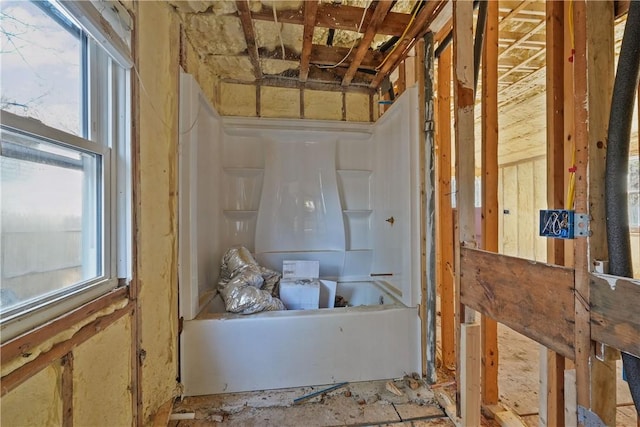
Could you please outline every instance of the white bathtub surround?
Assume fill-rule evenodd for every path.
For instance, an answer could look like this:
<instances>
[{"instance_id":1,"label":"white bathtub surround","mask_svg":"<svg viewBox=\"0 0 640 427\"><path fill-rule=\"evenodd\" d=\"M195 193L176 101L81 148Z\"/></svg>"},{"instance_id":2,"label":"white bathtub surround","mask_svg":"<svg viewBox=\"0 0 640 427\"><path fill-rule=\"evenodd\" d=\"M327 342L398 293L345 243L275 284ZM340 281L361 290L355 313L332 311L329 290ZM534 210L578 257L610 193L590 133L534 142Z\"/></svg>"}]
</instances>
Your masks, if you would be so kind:
<instances>
[{"instance_id":1,"label":"white bathtub surround","mask_svg":"<svg viewBox=\"0 0 640 427\"><path fill-rule=\"evenodd\" d=\"M197 104L203 102L193 79L185 74L182 80L183 124L197 123L182 135L180 178L180 311L185 321L181 339L181 378L186 395L208 394L399 377L421 369L419 305L420 301L419 178L417 107L417 89L409 89L376 124L292 120L219 118L210 107ZM237 245L247 246L261 265L280 271L284 260L320 261L320 278L338 281L336 294L349 301L350 307L261 313L249 316L224 313L218 297L210 301L220 258L227 248Z\"/></svg>"}]
</instances>

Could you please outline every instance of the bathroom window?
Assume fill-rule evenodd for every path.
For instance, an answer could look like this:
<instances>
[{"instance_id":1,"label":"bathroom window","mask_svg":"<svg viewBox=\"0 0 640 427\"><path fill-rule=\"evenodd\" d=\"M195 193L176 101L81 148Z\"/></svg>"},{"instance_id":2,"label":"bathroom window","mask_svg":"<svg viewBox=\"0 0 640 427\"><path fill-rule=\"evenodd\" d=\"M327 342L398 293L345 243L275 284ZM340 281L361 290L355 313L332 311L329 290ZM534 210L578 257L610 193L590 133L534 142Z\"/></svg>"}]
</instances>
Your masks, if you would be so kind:
<instances>
[{"instance_id":1,"label":"bathroom window","mask_svg":"<svg viewBox=\"0 0 640 427\"><path fill-rule=\"evenodd\" d=\"M117 63L64 8L53 2L3 1L0 5L1 20L2 66L0 78L1 107L0 154L0 323L4 342L115 288L119 278L128 278L130 189L129 164L129 72Z\"/></svg>"}]
</instances>

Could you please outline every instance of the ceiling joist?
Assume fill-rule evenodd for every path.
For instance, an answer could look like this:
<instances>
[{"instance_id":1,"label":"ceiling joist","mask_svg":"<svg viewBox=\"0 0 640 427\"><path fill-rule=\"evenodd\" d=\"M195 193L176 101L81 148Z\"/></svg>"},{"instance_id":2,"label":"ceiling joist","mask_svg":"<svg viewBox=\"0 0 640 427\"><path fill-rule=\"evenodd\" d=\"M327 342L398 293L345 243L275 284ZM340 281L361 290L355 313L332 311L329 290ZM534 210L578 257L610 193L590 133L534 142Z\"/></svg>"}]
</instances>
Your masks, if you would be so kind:
<instances>
[{"instance_id":1,"label":"ceiling joist","mask_svg":"<svg viewBox=\"0 0 640 427\"><path fill-rule=\"evenodd\" d=\"M300 62L300 81L304 83L307 79L309 71L310 59L312 47L313 34L315 26L318 7L318 2L314 0L304 2L304 21L303 40L303 44Z\"/></svg>"},{"instance_id":2,"label":"ceiling joist","mask_svg":"<svg viewBox=\"0 0 640 427\"><path fill-rule=\"evenodd\" d=\"M248 1L244 0L237 0L236 5L241 22L247 46L247 51L254 70L254 74L257 79L261 79L262 75L261 69L259 61L255 34L252 21L251 13L249 8Z\"/></svg>"}]
</instances>

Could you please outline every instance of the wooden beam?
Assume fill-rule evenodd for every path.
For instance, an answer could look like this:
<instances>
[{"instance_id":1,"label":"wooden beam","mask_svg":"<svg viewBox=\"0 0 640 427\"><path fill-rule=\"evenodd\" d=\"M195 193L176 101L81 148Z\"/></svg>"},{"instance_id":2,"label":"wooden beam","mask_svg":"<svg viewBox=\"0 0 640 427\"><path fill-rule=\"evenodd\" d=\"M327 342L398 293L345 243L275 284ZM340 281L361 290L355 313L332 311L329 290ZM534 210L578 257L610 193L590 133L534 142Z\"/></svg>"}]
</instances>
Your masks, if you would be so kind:
<instances>
[{"instance_id":1,"label":"wooden beam","mask_svg":"<svg viewBox=\"0 0 640 427\"><path fill-rule=\"evenodd\" d=\"M374 2L371 6L374 10L370 21L362 38L359 43L358 47L345 75L342 81L342 86L348 86L351 82L355 73L357 70L365 55L370 48L371 43L378 32L379 27L394 3L392 0L382 0Z\"/></svg>"},{"instance_id":2,"label":"wooden beam","mask_svg":"<svg viewBox=\"0 0 640 427\"><path fill-rule=\"evenodd\" d=\"M590 321L593 339L606 344L610 346L640 357L640 342L637 337L640 329L640 315L637 309L637 303L640 299L640 280L607 275L593 274L590 279L591 305Z\"/></svg>"},{"instance_id":3,"label":"wooden beam","mask_svg":"<svg viewBox=\"0 0 640 427\"><path fill-rule=\"evenodd\" d=\"M461 413L462 425L467 426L480 426L481 414L479 404L480 399L477 393L480 389L480 378L481 374L480 367L481 339L480 325L476 323L466 323L461 325L461 332L462 340L460 346L460 352L466 362L467 368L465 373L460 380L461 393L460 397L461 403Z\"/></svg>"},{"instance_id":4,"label":"wooden beam","mask_svg":"<svg viewBox=\"0 0 640 427\"><path fill-rule=\"evenodd\" d=\"M588 238L589 254L589 272L595 261L608 259L608 247L606 233L605 190L606 151L611 100L613 92L615 55L614 48L614 6L612 1L586 2L588 89L588 139L589 213L591 218L589 226L590 234ZM590 386L591 410L598 415L605 425L616 425L616 358L613 354L614 350L609 348L604 350L603 361L591 356L591 382Z\"/></svg>"},{"instance_id":5,"label":"wooden beam","mask_svg":"<svg viewBox=\"0 0 640 427\"><path fill-rule=\"evenodd\" d=\"M313 33L315 28L316 16L318 8L318 1L304 1L304 18L303 43L300 64L300 81L305 82L308 76L312 46Z\"/></svg>"},{"instance_id":6,"label":"wooden beam","mask_svg":"<svg viewBox=\"0 0 640 427\"><path fill-rule=\"evenodd\" d=\"M436 15L434 12L442 7L445 2L444 0L435 0L425 4L418 13L415 19L404 36L399 39L393 49L384 60L382 65L370 86L372 88L377 88L385 77L396 67L398 62L403 58L410 46L419 36L421 31L427 28Z\"/></svg>"},{"instance_id":7,"label":"wooden beam","mask_svg":"<svg viewBox=\"0 0 640 427\"><path fill-rule=\"evenodd\" d=\"M457 369L457 383L458 405L464 402L463 407L457 407L458 414L462 417L462 425L469 426L479 425L476 416L480 415L481 405L480 374L480 348L470 347L462 354L460 344L472 338L468 335L474 328L467 329L468 324L474 324L474 313L466 309L461 298L462 274L462 249L466 247L476 247L475 224L474 190L475 186L474 145L474 97L473 46L473 1L455 1L453 5L453 68L456 166L458 227L455 228L455 248L456 298L459 306L456 312L457 340L459 347Z\"/></svg>"},{"instance_id":8,"label":"wooden beam","mask_svg":"<svg viewBox=\"0 0 640 427\"><path fill-rule=\"evenodd\" d=\"M587 47L586 0L578 0L573 2L574 54L574 101L576 170L575 175L575 197L574 208L576 212L589 213L589 202L588 189L589 185L588 166L589 149L588 138L588 103L587 60L586 53ZM575 364L576 372L577 404L587 409L591 409L591 373L590 369L591 351L591 343L589 305L590 301L589 292L589 247L587 239L577 239L574 243L575 291L574 315L575 319Z\"/></svg>"},{"instance_id":9,"label":"wooden beam","mask_svg":"<svg viewBox=\"0 0 640 427\"><path fill-rule=\"evenodd\" d=\"M313 45L311 52L310 63L318 65L334 65L341 61L348 53L350 49L341 47L318 45ZM378 51L367 50L358 67L362 69L374 70L379 66L383 59L382 53ZM353 52L341 66L346 68L353 55Z\"/></svg>"},{"instance_id":10,"label":"wooden beam","mask_svg":"<svg viewBox=\"0 0 640 427\"><path fill-rule=\"evenodd\" d=\"M531 4L535 1L533 0L525 0L527 1L523 1L508 13L500 20L499 27L501 30L505 25L505 24L519 13L530 4Z\"/></svg>"},{"instance_id":11,"label":"wooden beam","mask_svg":"<svg viewBox=\"0 0 640 427\"><path fill-rule=\"evenodd\" d=\"M538 24L531 30L524 34L518 39L505 49L499 54L499 58L505 57L509 53L514 49L518 48L520 45L528 40L534 35L544 28L546 24L545 20L541 20L543 21Z\"/></svg>"},{"instance_id":12,"label":"wooden beam","mask_svg":"<svg viewBox=\"0 0 640 427\"><path fill-rule=\"evenodd\" d=\"M258 53L255 34L252 21L252 17L248 2L247 0L237 0L236 5L241 22L247 46L247 53L254 69L254 76L259 80L262 76Z\"/></svg>"},{"instance_id":13,"label":"wooden beam","mask_svg":"<svg viewBox=\"0 0 640 427\"><path fill-rule=\"evenodd\" d=\"M454 370L456 362L454 304L454 240L453 215L451 201L451 172L452 168L451 153L451 71L452 47L448 46L441 54L438 61L438 122L436 128L437 133L438 161L438 185L437 189L438 199L439 249L441 260L439 267L441 280L440 291L442 364L446 369Z\"/></svg>"},{"instance_id":14,"label":"wooden beam","mask_svg":"<svg viewBox=\"0 0 640 427\"><path fill-rule=\"evenodd\" d=\"M72 427L73 425L73 378L73 365L74 357L71 351L61 358L62 371L60 384L62 401L62 427Z\"/></svg>"},{"instance_id":15,"label":"wooden beam","mask_svg":"<svg viewBox=\"0 0 640 427\"><path fill-rule=\"evenodd\" d=\"M81 328L70 338L53 346L50 350L42 354L32 361L2 377L1 382L1 396L5 395L48 366L54 361L60 359L78 345L86 341L118 320L125 315L133 313L133 303L112 313L99 318Z\"/></svg>"},{"instance_id":16,"label":"wooden beam","mask_svg":"<svg viewBox=\"0 0 640 427\"><path fill-rule=\"evenodd\" d=\"M482 211L481 219L482 227L482 248L491 252L498 252L498 226L499 222L498 205L498 98L497 94L498 90L498 2L489 1L487 7L487 16L484 47L482 55L482 94L481 113L482 123L481 127ZM482 405L494 405L498 403L498 337L496 321L486 316L481 317L482 351Z\"/></svg>"},{"instance_id":17,"label":"wooden beam","mask_svg":"<svg viewBox=\"0 0 640 427\"><path fill-rule=\"evenodd\" d=\"M278 87L317 90L327 91L359 93L369 94L375 92L367 86L361 85L351 85L346 89L341 86L339 81L337 81L330 83L326 81L314 81L300 82L297 76L293 77L275 76L264 76L259 82L260 86ZM248 82L240 80L228 79L224 79L220 81L236 84L250 85L254 86L256 82ZM313 70L310 70L310 75L313 75Z\"/></svg>"},{"instance_id":18,"label":"wooden beam","mask_svg":"<svg viewBox=\"0 0 640 427\"><path fill-rule=\"evenodd\" d=\"M323 2L319 5L316 17L316 26L324 28L330 28L342 30L357 31L365 9L361 7L349 6L340 4L328 3ZM384 20L378 29L378 34L400 36L409 23L411 18L411 14L390 12ZM304 25L304 14L302 9L295 10L278 10L276 14L278 22L301 25ZM263 6L261 10L252 13L253 19L267 21L274 21L272 8ZM371 20L374 11L370 10L366 13L363 23L362 28L367 28Z\"/></svg>"},{"instance_id":19,"label":"wooden beam","mask_svg":"<svg viewBox=\"0 0 640 427\"><path fill-rule=\"evenodd\" d=\"M6 342L0 346L0 351L2 355L2 360L5 362L21 357L29 357L38 346L57 334L66 330L106 308L127 298L127 288L119 288L78 308L51 322L43 325L35 329Z\"/></svg>"},{"instance_id":20,"label":"wooden beam","mask_svg":"<svg viewBox=\"0 0 640 427\"><path fill-rule=\"evenodd\" d=\"M499 79L502 80L515 72L522 70L526 67L532 62L546 54L546 49L542 48L536 53L525 60L515 65L505 72L500 75ZM544 67L544 65L540 65L542 66L536 67L536 70Z\"/></svg>"},{"instance_id":21,"label":"wooden beam","mask_svg":"<svg viewBox=\"0 0 640 427\"><path fill-rule=\"evenodd\" d=\"M546 103L547 135L546 139L547 149L547 208L552 209L564 209L564 68L564 64L566 60L564 56L564 7L562 2L545 2L547 8L546 27ZM540 389L539 394L544 405L540 405L540 418L543 426L556 426L561 427L565 425L564 408L564 376L565 360L563 356L551 350L545 349L542 356L545 362L541 368L547 368L539 374L543 378ZM547 239L547 262L558 265L564 265L564 241L557 239Z\"/></svg>"},{"instance_id":22,"label":"wooden beam","mask_svg":"<svg viewBox=\"0 0 640 427\"><path fill-rule=\"evenodd\" d=\"M555 266L469 248L461 248L462 267L461 274L464 279L461 288L461 302L467 306L493 318L497 321L569 358L574 357L573 342L574 329L572 311L574 300L573 284L574 278L573 270L565 267Z\"/></svg>"}]
</instances>

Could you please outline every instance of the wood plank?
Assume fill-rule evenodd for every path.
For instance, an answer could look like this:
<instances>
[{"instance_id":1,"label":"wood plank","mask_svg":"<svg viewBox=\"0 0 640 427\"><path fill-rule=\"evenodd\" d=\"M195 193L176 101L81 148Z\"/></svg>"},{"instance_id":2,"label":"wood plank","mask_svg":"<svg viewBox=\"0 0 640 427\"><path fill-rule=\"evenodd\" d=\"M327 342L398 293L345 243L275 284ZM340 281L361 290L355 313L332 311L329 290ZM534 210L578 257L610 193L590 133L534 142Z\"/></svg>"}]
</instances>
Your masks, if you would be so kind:
<instances>
[{"instance_id":1,"label":"wood plank","mask_svg":"<svg viewBox=\"0 0 640 427\"><path fill-rule=\"evenodd\" d=\"M357 31L365 9L361 7L349 6L341 4L323 2L319 5L316 17L316 26L324 28L329 28L353 31ZM378 29L378 34L400 36L408 24L411 18L411 14L390 12L386 17ZM278 22L301 25L304 25L304 14L302 9L294 10L278 10L276 14ZM274 22L272 9L263 5L262 10L252 13L253 19ZM371 20L372 12L373 11L369 10L363 21L363 28L366 28Z\"/></svg>"},{"instance_id":2,"label":"wood plank","mask_svg":"<svg viewBox=\"0 0 640 427\"><path fill-rule=\"evenodd\" d=\"M62 427L73 427L73 421L73 364L74 358L72 352L68 352L61 360L62 369L61 382L60 382L62 402Z\"/></svg>"},{"instance_id":3,"label":"wood plank","mask_svg":"<svg viewBox=\"0 0 640 427\"><path fill-rule=\"evenodd\" d=\"M461 413L462 425L467 427L480 426L481 415L479 401L480 403L480 397L478 393L480 389L481 363L480 357L481 349L481 332L479 323L466 323L461 325L461 334L462 338L460 346L460 352L462 356L462 370L460 375L461 397Z\"/></svg>"},{"instance_id":4,"label":"wood plank","mask_svg":"<svg viewBox=\"0 0 640 427\"><path fill-rule=\"evenodd\" d=\"M589 117L588 124L589 212L591 219L589 226L591 232L588 238L589 252L589 266L594 265L595 260L608 260L608 248L606 235L605 188L606 150L611 97L613 92L614 72L614 12L613 2L586 2L587 26L588 103ZM591 410L598 415L605 425L616 425L616 361L614 357L609 357L605 354L604 361L591 357ZM612 353L613 349L605 349L605 353Z\"/></svg>"},{"instance_id":5,"label":"wood plank","mask_svg":"<svg viewBox=\"0 0 640 427\"><path fill-rule=\"evenodd\" d=\"M125 315L133 313L133 304L130 304L125 307L105 316L101 317L79 329L71 338L55 345L48 351L42 354L32 361L2 377L1 382L1 396L5 395L48 366L54 361L60 359L78 345L86 341L118 320Z\"/></svg>"},{"instance_id":6,"label":"wood plank","mask_svg":"<svg viewBox=\"0 0 640 427\"><path fill-rule=\"evenodd\" d=\"M547 153L546 167L547 179L547 209L560 209L564 207L564 65L564 5L560 2L546 2L546 75L547 133L546 137ZM564 406L564 377L565 361L564 356L550 350L544 350L542 357L546 360L546 370L540 373L542 379L539 392L545 405L540 404L540 418L542 426L556 426L561 427L565 426ZM564 265L564 241L557 239L547 239L547 262L558 265Z\"/></svg>"},{"instance_id":7,"label":"wood plank","mask_svg":"<svg viewBox=\"0 0 640 427\"><path fill-rule=\"evenodd\" d=\"M387 56L373 81L370 86L372 88L377 88L380 84L385 76L386 76L397 67L397 63L405 56L407 52L418 37L423 29L426 29L437 14L435 12L441 8L446 2L443 0L435 0L425 4L419 12L407 31L396 43L392 51Z\"/></svg>"},{"instance_id":8,"label":"wood plank","mask_svg":"<svg viewBox=\"0 0 640 427\"><path fill-rule=\"evenodd\" d=\"M507 23L518 14L525 8L530 4L534 2L534 0L525 0L527 1L522 1L519 5L514 8L501 19L499 24L499 28L502 29L506 24Z\"/></svg>"},{"instance_id":9,"label":"wood plank","mask_svg":"<svg viewBox=\"0 0 640 427\"><path fill-rule=\"evenodd\" d=\"M337 47L333 46L317 45L313 44L311 52L310 63L318 65L334 65L341 61L349 53L349 48ZM361 62L359 67L363 69L374 70L379 66L383 59L382 53L378 51L368 50ZM353 55L353 52L350 57L343 64L345 68Z\"/></svg>"},{"instance_id":10,"label":"wood plank","mask_svg":"<svg viewBox=\"0 0 640 427\"><path fill-rule=\"evenodd\" d=\"M640 280L613 276L592 274L590 279L591 305L590 319L592 336L594 340L604 343L610 346L640 357L640 340L638 340L638 331L640 331L640 313L638 309L638 301L640 301Z\"/></svg>"},{"instance_id":11,"label":"wood plank","mask_svg":"<svg viewBox=\"0 0 640 427\"><path fill-rule=\"evenodd\" d=\"M574 332L572 310L574 302L573 287L574 275L573 270L563 267L550 265L469 248L461 248L462 270L461 300L463 304L493 318L497 321L569 358L573 358L573 338Z\"/></svg>"},{"instance_id":12,"label":"wood plank","mask_svg":"<svg viewBox=\"0 0 640 427\"><path fill-rule=\"evenodd\" d=\"M482 228L482 249L492 252L498 252L498 209L498 177L499 173L498 164L498 84L498 2L489 1L487 5L487 15L484 47L482 55L482 95L481 110L482 122L481 126L482 212L481 218ZM498 334L496 321L486 316L482 316L481 321L482 349L483 358L482 369L482 405L494 405L498 403L499 394L498 385Z\"/></svg>"},{"instance_id":13,"label":"wood plank","mask_svg":"<svg viewBox=\"0 0 640 427\"><path fill-rule=\"evenodd\" d=\"M351 85L347 88L343 88L338 81L331 83L315 81L300 82L298 78L292 77L286 77L264 76L260 81L260 86L269 87L279 87L305 89L340 92L345 92L369 94L375 92L367 86L357 85ZM222 82L254 86L256 84L240 80L228 79L223 79Z\"/></svg>"},{"instance_id":14,"label":"wood plank","mask_svg":"<svg viewBox=\"0 0 640 427\"><path fill-rule=\"evenodd\" d=\"M318 2L314 1L304 2L304 19L303 40L303 44L300 61L300 73L299 77L300 81L305 82L307 79L309 71L310 59L312 47L313 34L315 26L317 10L318 10Z\"/></svg>"},{"instance_id":15,"label":"wood plank","mask_svg":"<svg viewBox=\"0 0 640 427\"><path fill-rule=\"evenodd\" d=\"M438 141L438 188L438 220L440 235L439 239L441 258L439 268L441 272L440 298L441 320L441 339L443 366L448 369L454 369L456 362L454 303L454 240L453 215L451 201L451 171L452 167L451 154L451 71L452 49L451 44L441 54L438 61L438 123L436 128Z\"/></svg>"},{"instance_id":16,"label":"wood plank","mask_svg":"<svg viewBox=\"0 0 640 427\"><path fill-rule=\"evenodd\" d=\"M373 14L362 38L359 43L354 56L342 81L342 86L348 86L351 82L355 73L370 47L373 40L377 33L379 28L387 14L395 2L391 0L381 0L373 3L370 8L373 8Z\"/></svg>"},{"instance_id":17,"label":"wood plank","mask_svg":"<svg viewBox=\"0 0 640 427\"><path fill-rule=\"evenodd\" d=\"M544 20L538 24L532 29L526 33L525 33L508 47L501 52L500 51L499 58L504 57L512 51L517 48L523 43L530 39L533 36L543 29L544 29L546 24L545 20Z\"/></svg>"},{"instance_id":18,"label":"wood plank","mask_svg":"<svg viewBox=\"0 0 640 427\"><path fill-rule=\"evenodd\" d=\"M247 1L241 0L237 0L236 5L241 22L247 46L247 52L253 67L254 75L257 79L261 79L262 75L258 54L256 41L256 37L253 26L251 12Z\"/></svg>"},{"instance_id":19,"label":"wood plank","mask_svg":"<svg viewBox=\"0 0 640 427\"><path fill-rule=\"evenodd\" d=\"M573 2L574 54L574 84L575 154L576 158L575 187L575 197L574 208L576 212L589 212L589 186L588 163L589 157L588 130L588 107L587 56L586 0L581 0ZM587 239L576 239L574 243L575 291L574 313L575 321L574 337L577 398L577 404L586 408L591 408L591 371L590 367L591 343L589 307L589 271L590 267L589 258L589 243Z\"/></svg>"},{"instance_id":20,"label":"wood plank","mask_svg":"<svg viewBox=\"0 0 640 427\"><path fill-rule=\"evenodd\" d=\"M534 239L534 231L536 228L536 223L537 215L532 215L534 212L534 186L535 186L533 166L533 162L523 162L517 166L517 186L518 208L517 223L518 221L518 257L535 260Z\"/></svg>"},{"instance_id":21,"label":"wood plank","mask_svg":"<svg viewBox=\"0 0 640 427\"><path fill-rule=\"evenodd\" d=\"M128 288L119 288L80 307L54 320L26 333L4 343L0 347L3 361L9 361L19 357L24 357L30 355L35 348L57 334L70 328L83 320L108 307L127 298Z\"/></svg>"},{"instance_id":22,"label":"wood plank","mask_svg":"<svg viewBox=\"0 0 640 427\"><path fill-rule=\"evenodd\" d=\"M463 305L461 289L463 285L462 267L463 263L462 252L465 246L475 247L476 243L475 230L475 209L474 205L475 191L474 107L473 26L473 5L471 1L455 1L453 5L453 68L455 133L457 202L458 225L455 229L455 267L456 277L455 284L457 305L456 316L456 333L459 345L457 368L457 410L462 419L464 425L478 425L481 406L480 371L474 372L475 359L480 357L480 346L468 348L462 355L462 342L472 338L469 334L473 333L474 328L466 329L466 324L474 323L475 315ZM480 333L478 325L477 330L479 343Z\"/></svg>"}]
</instances>

